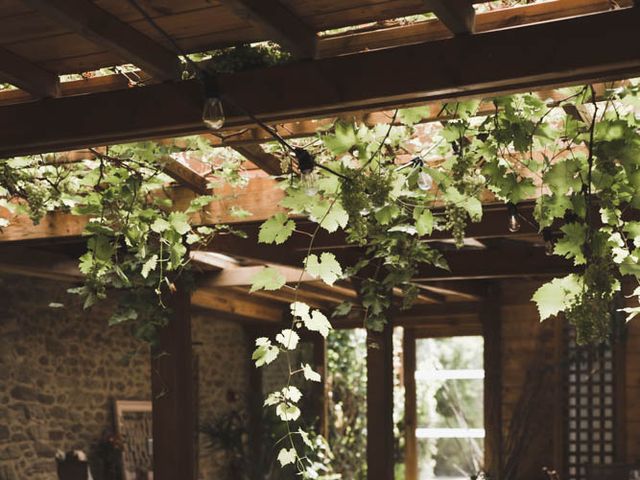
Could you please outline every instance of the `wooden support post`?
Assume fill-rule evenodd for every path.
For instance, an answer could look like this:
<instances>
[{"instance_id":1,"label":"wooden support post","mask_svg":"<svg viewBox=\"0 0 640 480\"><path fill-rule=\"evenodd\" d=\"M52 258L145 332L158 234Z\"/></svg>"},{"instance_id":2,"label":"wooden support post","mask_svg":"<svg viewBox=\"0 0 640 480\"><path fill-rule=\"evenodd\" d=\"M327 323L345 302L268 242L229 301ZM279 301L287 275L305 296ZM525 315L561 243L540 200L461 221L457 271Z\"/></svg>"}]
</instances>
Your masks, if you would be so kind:
<instances>
[{"instance_id":1,"label":"wooden support post","mask_svg":"<svg viewBox=\"0 0 640 480\"><path fill-rule=\"evenodd\" d=\"M501 301L497 285L491 285L487 298L480 311L484 340L484 368L485 372L484 391L484 420L486 433L485 440L485 470L492 479L499 480L502 463L502 369Z\"/></svg>"},{"instance_id":2,"label":"wooden support post","mask_svg":"<svg viewBox=\"0 0 640 480\"><path fill-rule=\"evenodd\" d=\"M328 424L327 378L327 341L322 337L316 334L313 341L314 370L320 374L322 378L321 383L314 383L310 386L314 389L314 396L317 400L316 407L316 411L318 418L318 432L327 439L329 429Z\"/></svg>"},{"instance_id":3,"label":"wooden support post","mask_svg":"<svg viewBox=\"0 0 640 480\"><path fill-rule=\"evenodd\" d=\"M190 294L182 284L178 284L177 289L169 298L172 316L167 326L160 331L158 345L152 353L152 388L154 480L194 480L196 459L195 454L195 433L194 390L192 370L192 349L190 303Z\"/></svg>"},{"instance_id":4,"label":"wooden support post","mask_svg":"<svg viewBox=\"0 0 640 480\"><path fill-rule=\"evenodd\" d=\"M256 367L254 362L250 358L250 353L255 349L255 340L262 335L254 328L245 328L247 351L247 362L249 385L248 406L248 451L252 458L257 460L251 463L257 467L259 464L258 459L262 458L263 450L263 425L264 401L262 371ZM259 478L259 474L264 472L250 472L255 475L250 478Z\"/></svg>"},{"instance_id":5,"label":"wooden support post","mask_svg":"<svg viewBox=\"0 0 640 480\"><path fill-rule=\"evenodd\" d=\"M418 462L416 432L417 424L417 405L415 376L416 366L416 340L414 330L405 328L403 342L403 369L405 393L405 480L418 480Z\"/></svg>"},{"instance_id":6,"label":"wooden support post","mask_svg":"<svg viewBox=\"0 0 640 480\"><path fill-rule=\"evenodd\" d=\"M367 458L368 471L367 476L368 480L394 480L394 469L393 402L393 325L387 324L382 332L375 332L369 331L367 335Z\"/></svg>"}]
</instances>

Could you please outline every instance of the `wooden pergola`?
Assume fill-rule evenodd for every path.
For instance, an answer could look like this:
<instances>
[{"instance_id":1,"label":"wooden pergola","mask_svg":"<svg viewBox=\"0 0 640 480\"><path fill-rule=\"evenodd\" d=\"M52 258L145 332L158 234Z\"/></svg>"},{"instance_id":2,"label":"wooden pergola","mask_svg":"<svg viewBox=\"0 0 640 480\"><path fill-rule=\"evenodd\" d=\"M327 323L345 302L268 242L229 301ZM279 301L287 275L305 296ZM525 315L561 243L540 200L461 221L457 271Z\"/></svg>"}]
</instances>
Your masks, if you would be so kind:
<instances>
[{"instance_id":1,"label":"wooden pergola","mask_svg":"<svg viewBox=\"0 0 640 480\"><path fill-rule=\"evenodd\" d=\"M248 159L251 181L243 191L224 190L234 205L252 211L252 216L241 221L227 215L225 201L211 204L201 223L232 223L249 234L247 239L219 237L205 250L192 252L192 259L202 271L199 287L191 299L185 295L176 301L176 319L164 332L161 348L171 354L153 361L165 385L153 384L156 393L166 386L174 395L154 396L154 453L157 480L192 479L194 468L194 431L189 310L193 305L267 328L277 327L285 318L290 297L284 292L248 295L249 279L266 263L280 269L291 283L298 278L306 244L293 238L284 249L256 244L258 224L280 210L278 202L283 194L269 174L279 174L279 160L259 146L272 138L247 115L247 110L288 138L308 136L338 118L353 119L369 124L391 121L387 109L420 104L430 104L433 115L424 121L443 121L441 103L464 98L546 89L545 98L553 98L553 88L574 84L613 81L640 75L640 10L632 0L558 0L477 13L471 0L150 0L139 3L158 26L186 52L201 52L237 44L271 40L280 44L296 58L289 64L217 77L227 116L222 135L212 136L201 120L204 90L200 80L181 80L178 52L130 2L111 0L8 0L0 3L0 79L18 88L0 91L0 157L65 151L68 158L87 156L74 150L142 139L163 139L190 134L205 135L212 145L232 147ZM422 291L415 308L394 318L394 325L417 325L426 317L445 322L482 310L487 334L499 339L499 323L491 310L492 294L473 280L546 277L570 271L570 263L544 254L544 243L532 223L524 222L518 234L508 232L504 205L486 204L483 223L470 225L467 236L481 242L481 247L447 252L451 273L429 266L416 277ZM35 226L26 218L15 218L0 234L0 271L75 282L81 278L74 257L87 219L59 212L48 216ZM369 448L370 479L385 480L393 476L393 451L391 327L370 337L382 347L369 350L369 371L377 374L368 386ZM352 285L345 281L330 287L305 277L300 298L322 309L357 297ZM179 205L206 188L207 180L192 164L170 161L165 168L180 183L170 192ZM348 245L341 234L321 234L313 248L332 251L347 265L360 255L359 249ZM75 74L128 63L138 67L136 86L122 73L60 82L60 75ZM488 468L500 462L500 419L490 401L484 416L495 428L485 442L492 453ZM489 385L500 386L499 370L490 368L500 353L488 347L485 357ZM336 328L358 326L358 317L335 321ZM439 231L424 241L449 243L449 235ZM435 18L406 22L406 17L431 12ZM531 219L533 203L520 205L520 214ZM311 222L300 219L298 229L311 228Z\"/></svg>"}]
</instances>

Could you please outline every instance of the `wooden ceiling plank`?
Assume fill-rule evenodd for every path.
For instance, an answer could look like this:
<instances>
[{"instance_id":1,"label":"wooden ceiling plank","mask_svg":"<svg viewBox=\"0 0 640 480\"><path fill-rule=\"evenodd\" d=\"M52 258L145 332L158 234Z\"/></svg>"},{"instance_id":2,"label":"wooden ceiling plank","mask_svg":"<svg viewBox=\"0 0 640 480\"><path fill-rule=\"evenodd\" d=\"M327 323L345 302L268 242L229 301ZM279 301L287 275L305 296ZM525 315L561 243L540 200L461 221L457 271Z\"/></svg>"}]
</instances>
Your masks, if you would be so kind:
<instances>
[{"instance_id":1,"label":"wooden ceiling plank","mask_svg":"<svg viewBox=\"0 0 640 480\"><path fill-rule=\"evenodd\" d=\"M315 32L310 28L296 15L278 0L222 0L223 3L231 8L242 18L258 24L270 38L280 44L299 58L315 58L317 43L317 37Z\"/></svg>"},{"instance_id":2,"label":"wooden ceiling plank","mask_svg":"<svg viewBox=\"0 0 640 480\"><path fill-rule=\"evenodd\" d=\"M60 84L58 76L30 62L8 50L0 47L0 81L9 83L21 89L38 98L45 97L58 97L60 94Z\"/></svg>"},{"instance_id":3,"label":"wooden ceiling plank","mask_svg":"<svg viewBox=\"0 0 640 480\"><path fill-rule=\"evenodd\" d=\"M502 94L551 86L625 78L640 74L640 45L637 41L637 26L640 22L640 9L630 8L609 12L433 42L372 52L219 76L221 92L269 124L368 109L379 109L434 101ZM92 95L56 99L41 105L28 104L7 106L0 109L0 116L7 127L0 130L0 157L165 136L176 136L205 131L201 116L204 94L199 81L186 81ZM253 125L253 121L228 104L226 129L231 130ZM610 44L628 45L623 49L609 49ZM436 71L430 67L435 64L441 65Z\"/></svg>"},{"instance_id":4,"label":"wooden ceiling plank","mask_svg":"<svg viewBox=\"0 0 640 480\"><path fill-rule=\"evenodd\" d=\"M175 54L155 42L145 35L99 7L89 0L25 0L26 4L83 36L95 43L115 52L125 60L138 66L160 80L173 80L179 78L181 70L179 60Z\"/></svg>"},{"instance_id":5,"label":"wooden ceiling plank","mask_svg":"<svg viewBox=\"0 0 640 480\"><path fill-rule=\"evenodd\" d=\"M424 0L428 10L433 12L452 33L456 35L461 35L474 33L476 15L471 0Z\"/></svg>"}]
</instances>

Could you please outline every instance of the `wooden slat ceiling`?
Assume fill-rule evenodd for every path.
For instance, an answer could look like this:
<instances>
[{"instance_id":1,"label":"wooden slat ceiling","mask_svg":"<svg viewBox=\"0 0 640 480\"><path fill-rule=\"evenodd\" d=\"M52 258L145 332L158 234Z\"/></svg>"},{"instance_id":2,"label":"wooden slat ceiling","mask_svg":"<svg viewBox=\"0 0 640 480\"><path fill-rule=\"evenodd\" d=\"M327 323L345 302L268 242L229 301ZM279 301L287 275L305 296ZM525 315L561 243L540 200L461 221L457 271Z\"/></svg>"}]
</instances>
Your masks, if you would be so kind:
<instances>
[{"instance_id":1,"label":"wooden slat ceiling","mask_svg":"<svg viewBox=\"0 0 640 480\"><path fill-rule=\"evenodd\" d=\"M0 10L0 46L46 69L59 74L76 73L129 62L128 61L90 41L40 13L30 10L19 0L3 1ZM255 42L269 39L260 27L245 20L230 8L218 1L194 0L150 0L141 3L167 33L186 51L200 51L232 45L241 42ZM316 0L312 1L282 0L287 6L315 31L320 31L424 13L426 8L423 0ZM156 32L126 0L96 0L95 4L168 48L167 41Z\"/></svg>"},{"instance_id":2,"label":"wooden slat ceiling","mask_svg":"<svg viewBox=\"0 0 640 480\"><path fill-rule=\"evenodd\" d=\"M26 7L28 3L17 0L3 0L0 4L0 46L7 50L44 69L59 74L77 73L125 63L131 60L105 48L72 31L44 14ZM228 5L228 1L208 0L147 0L140 3L156 21L184 50L189 52L204 51L244 42L256 42L274 38L257 23L245 18ZM425 13L439 2L418 0L280 0L284 5L315 32L400 18L412 15ZM125 0L95 0L95 4L167 48L171 48L167 41ZM576 1L565 1L567 9L574 8ZM602 7L606 8L608 2L602 1ZM475 0L471 3L481 3Z\"/></svg>"}]
</instances>

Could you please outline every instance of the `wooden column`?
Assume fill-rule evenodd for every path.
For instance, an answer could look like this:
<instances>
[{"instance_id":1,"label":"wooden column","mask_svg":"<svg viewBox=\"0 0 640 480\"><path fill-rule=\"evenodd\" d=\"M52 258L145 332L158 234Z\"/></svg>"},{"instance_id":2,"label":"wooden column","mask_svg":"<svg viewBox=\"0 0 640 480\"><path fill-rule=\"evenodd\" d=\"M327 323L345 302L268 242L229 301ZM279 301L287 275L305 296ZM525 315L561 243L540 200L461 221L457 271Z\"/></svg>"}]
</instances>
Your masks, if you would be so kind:
<instances>
[{"instance_id":1,"label":"wooden column","mask_svg":"<svg viewBox=\"0 0 640 480\"><path fill-rule=\"evenodd\" d=\"M416 366L416 344L415 333L413 329L405 328L403 342L403 370L405 393L405 480L418 480L418 465L417 442L415 433L417 426L417 405L415 376Z\"/></svg>"},{"instance_id":2,"label":"wooden column","mask_svg":"<svg viewBox=\"0 0 640 480\"><path fill-rule=\"evenodd\" d=\"M190 300L190 294L183 285L177 284L177 291L170 295L168 299L172 314L169 324L159 332L159 345L152 352L152 387L154 480L194 480L196 459L195 454L195 436L194 385L192 371L192 350Z\"/></svg>"},{"instance_id":3,"label":"wooden column","mask_svg":"<svg viewBox=\"0 0 640 480\"><path fill-rule=\"evenodd\" d=\"M485 440L485 471L495 480L499 480L502 463L502 368L501 301L497 284L490 287L487 298L481 309L480 315L482 323L484 340L484 368L485 372L484 391L484 420L486 433Z\"/></svg>"},{"instance_id":4,"label":"wooden column","mask_svg":"<svg viewBox=\"0 0 640 480\"><path fill-rule=\"evenodd\" d=\"M382 332L368 332L367 340L367 448L368 480L394 480L394 464L393 453L394 447L393 424L393 345L392 341L393 327L388 323Z\"/></svg>"},{"instance_id":5,"label":"wooden column","mask_svg":"<svg viewBox=\"0 0 640 480\"><path fill-rule=\"evenodd\" d=\"M252 458L256 459L255 466L259 465L257 459L262 458L263 450L263 424L264 406L263 383L262 370L255 366L254 362L251 358L251 353L255 348L255 341L258 337L263 336L256 328L246 327L245 331L247 350L247 362L249 385L248 396L247 400L248 406L248 433L249 431L248 446L249 452ZM252 478L259 478L257 470L251 470ZM266 446L270 448L271 444Z\"/></svg>"},{"instance_id":6,"label":"wooden column","mask_svg":"<svg viewBox=\"0 0 640 480\"><path fill-rule=\"evenodd\" d=\"M315 335L313 342L314 370L320 374L322 378L321 382L311 384L317 402L315 406L316 412L318 419L318 432L326 438L328 438L329 427L327 389L327 341L319 335Z\"/></svg>"}]
</instances>

